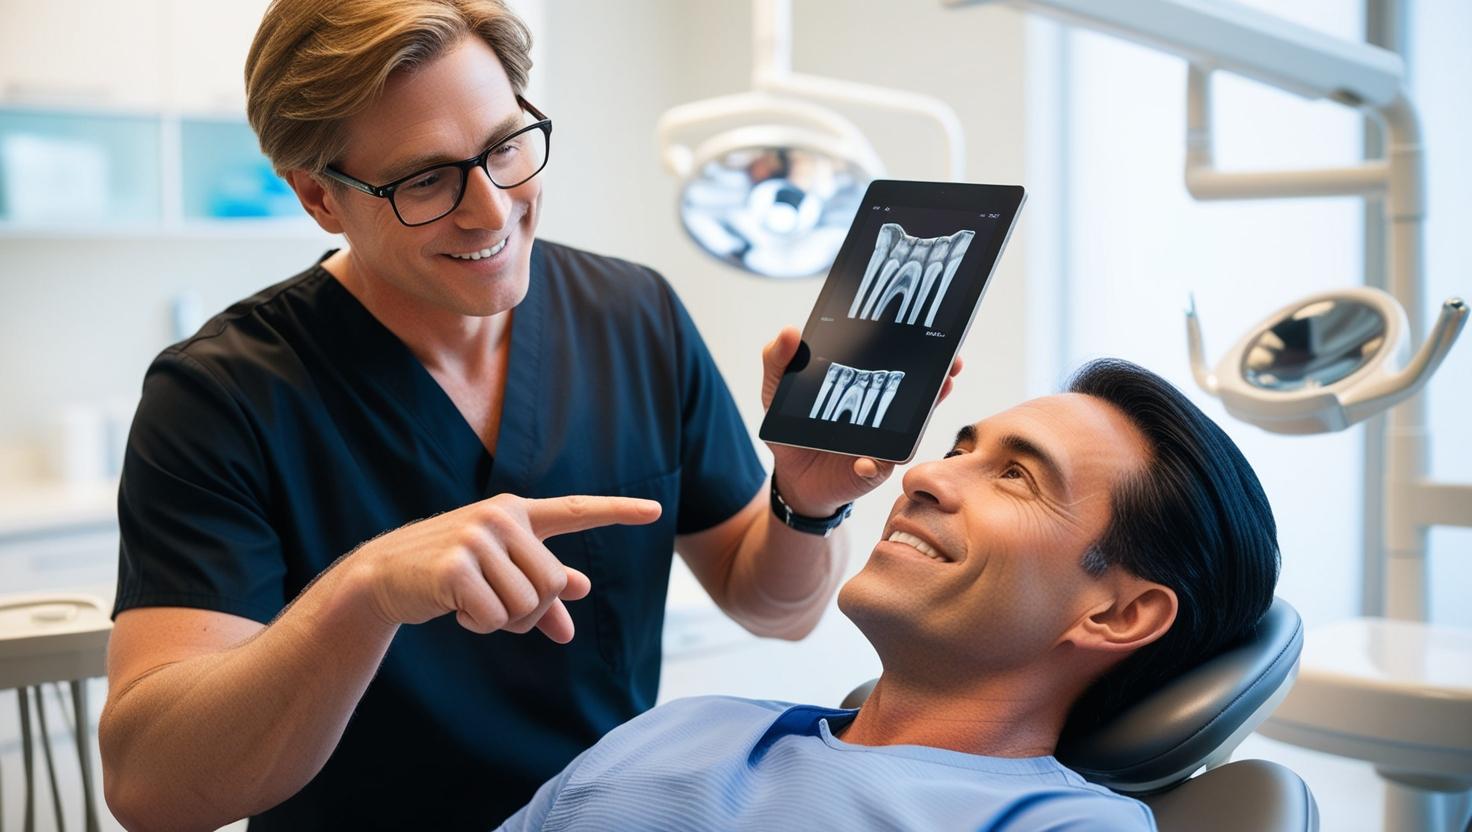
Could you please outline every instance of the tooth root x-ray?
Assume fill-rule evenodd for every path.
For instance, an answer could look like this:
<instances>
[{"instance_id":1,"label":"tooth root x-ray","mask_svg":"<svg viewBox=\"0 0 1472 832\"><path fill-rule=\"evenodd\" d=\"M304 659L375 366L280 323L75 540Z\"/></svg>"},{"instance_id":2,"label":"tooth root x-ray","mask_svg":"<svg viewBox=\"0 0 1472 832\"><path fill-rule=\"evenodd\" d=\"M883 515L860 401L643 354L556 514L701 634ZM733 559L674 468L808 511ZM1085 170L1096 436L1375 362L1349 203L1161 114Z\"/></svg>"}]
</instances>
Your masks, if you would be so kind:
<instances>
[{"instance_id":1,"label":"tooth root x-ray","mask_svg":"<svg viewBox=\"0 0 1472 832\"><path fill-rule=\"evenodd\" d=\"M809 418L840 422L846 416L849 423L864 426L879 427L905 375L903 371L876 371L860 370L833 362L828 370L817 397L809 413Z\"/></svg>"},{"instance_id":2,"label":"tooth root x-ray","mask_svg":"<svg viewBox=\"0 0 1472 832\"><path fill-rule=\"evenodd\" d=\"M932 327L938 310L975 233L971 230L962 230L949 235L922 239L907 235L898 223L886 223L880 228L872 254L847 317L878 321L896 297L901 300L893 322L914 325L927 299L935 287L924 322L926 328Z\"/></svg>"}]
</instances>

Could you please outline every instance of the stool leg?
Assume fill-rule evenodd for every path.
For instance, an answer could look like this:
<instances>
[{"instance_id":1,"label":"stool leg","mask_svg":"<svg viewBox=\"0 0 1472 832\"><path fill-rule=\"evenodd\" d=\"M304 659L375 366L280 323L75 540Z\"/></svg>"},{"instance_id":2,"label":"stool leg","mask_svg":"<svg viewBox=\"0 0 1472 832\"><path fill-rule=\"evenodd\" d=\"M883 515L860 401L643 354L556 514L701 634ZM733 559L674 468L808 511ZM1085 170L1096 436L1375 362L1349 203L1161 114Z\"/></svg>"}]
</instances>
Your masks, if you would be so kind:
<instances>
[{"instance_id":1,"label":"stool leg","mask_svg":"<svg viewBox=\"0 0 1472 832\"><path fill-rule=\"evenodd\" d=\"M87 679L70 681L75 720L75 732L82 776L82 783L85 805L84 815L86 832L99 832L99 823L96 809L94 787L91 765L90 732L90 723L87 693Z\"/></svg>"},{"instance_id":2,"label":"stool leg","mask_svg":"<svg viewBox=\"0 0 1472 832\"><path fill-rule=\"evenodd\" d=\"M1464 832L1471 827L1464 826L1464 805L1459 798L1469 793L1467 778L1426 775L1389 770L1377 767L1376 772L1386 782L1386 798L1384 820L1386 830L1427 830L1433 832Z\"/></svg>"},{"instance_id":3,"label":"stool leg","mask_svg":"<svg viewBox=\"0 0 1472 832\"><path fill-rule=\"evenodd\" d=\"M1467 832L1472 829L1472 791L1464 791L1458 794L1448 795L1447 801L1448 811L1452 819L1451 829L1461 832Z\"/></svg>"},{"instance_id":4,"label":"stool leg","mask_svg":"<svg viewBox=\"0 0 1472 832\"><path fill-rule=\"evenodd\" d=\"M49 776L56 822L58 832L65 832L65 827L59 783L54 763L47 722L43 693L40 685L32 688L35 698L36 712L42 743L43 754Z\"/></svg>"},{"instance_id":5,"label":"stool leg","mask_svg":"<svg viewBox=\"0 0 1472 832\"><path fill-rule=\"evenodd\" d=\"M1449 829L1441 809L1441 802L1437 793L1387 780L1384 816L1384 829L1388 832L1395 830L1426 830L1430 832L1445 832Z\"/></svg>"},{"instance_id":6,"label":"stool leg","mask_svg":"<svg viewBox=\"0 0 1472 832\"><path fill-rule=\"evenodd\" d=\"M24 832L34 832L35 826L33 798L34 792L33 750L32 745L28 692L25 687L15 689L19 703L23 767L25 784L24 793L23 827Z\"/></svg>"}]
</instances>

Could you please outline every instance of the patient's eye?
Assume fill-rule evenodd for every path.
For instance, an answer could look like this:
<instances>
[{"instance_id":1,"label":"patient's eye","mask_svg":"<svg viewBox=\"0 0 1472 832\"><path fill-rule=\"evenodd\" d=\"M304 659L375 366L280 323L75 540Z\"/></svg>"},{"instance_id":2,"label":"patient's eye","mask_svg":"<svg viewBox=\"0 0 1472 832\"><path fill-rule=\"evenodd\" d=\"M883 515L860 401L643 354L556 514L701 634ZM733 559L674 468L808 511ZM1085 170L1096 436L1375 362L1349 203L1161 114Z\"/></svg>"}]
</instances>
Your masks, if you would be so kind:
<instances>
[{"instance_id":1,"label":"patient's eye","mask_svg":"<svg viewBox=\"0 0 1472 832\"><path fill-rule=\"evenodd\" d=\"M1002 471L1000 477L1008 479L1015 479L1023 481L1032 492L1037 492L1037 488L1030 473L1025 467L1018 463L1010 461Z\"/></svg>"},{"instance_id":2,"label":"patient's eye","mask_svg":"<svg viewBox=\"0 0 1472 832\"><path fill-rule=\"evenodd\" d=\"M965 452L959 449L952 449L945 454L943 458L947 459L956 456L960 455Z\"/></svg>"}]
</instances>

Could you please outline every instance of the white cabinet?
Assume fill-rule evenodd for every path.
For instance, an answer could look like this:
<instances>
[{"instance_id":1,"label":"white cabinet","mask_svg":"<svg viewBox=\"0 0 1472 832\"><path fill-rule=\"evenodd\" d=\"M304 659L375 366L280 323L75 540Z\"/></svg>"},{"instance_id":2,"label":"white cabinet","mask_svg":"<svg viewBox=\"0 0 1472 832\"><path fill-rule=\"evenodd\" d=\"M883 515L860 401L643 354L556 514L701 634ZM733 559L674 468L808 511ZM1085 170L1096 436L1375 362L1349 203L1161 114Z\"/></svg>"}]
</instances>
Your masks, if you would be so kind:
<instances>
[{"instance_id":1,"label":"white cabinet","mask_svg":"<svg viewBox=\"0 0 1472 832\"><path fill-rule=\"evenodd\" d=\"M0 0L0 100L50 106L97 106L122 109L171 110L241 113L244 108L243 68L250 43L268 2L264 0L225 0L216 3L187 0Z\"/></svg>"},{"instance_id":2,"label":"white cabinet","mask_svg":"<svg viewBox=\"0 0 1472 832\"><path fill-rule=\"evenodd\" d=\"M162 103L165 88L164 29L160 24L164 9L159 0L46 0L0 0L0 96L7 100L77 105L103 105L127 108L155 108Z\"/></svg>"},{"instance_id":3,"label":"white cabinet","mask_svg":"<svg viewBox=\"0 0 1472 832\"><path fill-rule=\"evenodd\" d=\"M244 66L250 45L269 2L265 0L0 0L0 102L49 106L75 106L229 114L244 113ZM544 11L542 0L512 0L511 7L534 32L533 58L539 65L544 53L542 40Z\"/></svg>"},{"instance_id":4,"label":"white cabinet","mask_svg":"<svg viewBox=\"0 0 1472 832\"><path fill-rule=\"evenodd\" d=\"M53 0L0 0L0 235L113 232L263 230L267 233L316 234L289 189L271 170L244 119L243 65L268 0L230 0L206 3L195 0ZM238 223L245 218L275 221Z\"/></svg>"}]
</instances>

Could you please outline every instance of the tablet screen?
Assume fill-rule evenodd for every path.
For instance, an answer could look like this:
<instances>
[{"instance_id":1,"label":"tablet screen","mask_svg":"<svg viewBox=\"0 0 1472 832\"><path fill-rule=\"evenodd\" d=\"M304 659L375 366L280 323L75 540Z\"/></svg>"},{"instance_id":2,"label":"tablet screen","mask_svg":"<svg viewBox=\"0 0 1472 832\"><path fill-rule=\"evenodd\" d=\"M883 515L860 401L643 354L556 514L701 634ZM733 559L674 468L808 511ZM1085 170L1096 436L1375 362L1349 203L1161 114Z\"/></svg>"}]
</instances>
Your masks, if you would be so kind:
<instances>
[{"instance_id":1,"label":"tablet screen","mask_svg":"<svg viewBox=\"0 0 1472 832\"><path fill-rule=\"evenodd\" d=\"M768 441L897 461L911 458L952 360L963 340L1021 203L1022 189L1011 187L881 181L871 185L804 330L803 343L778 388L760 435Z\"/></svg>"}]
</instances>

